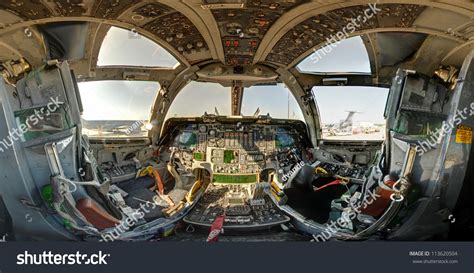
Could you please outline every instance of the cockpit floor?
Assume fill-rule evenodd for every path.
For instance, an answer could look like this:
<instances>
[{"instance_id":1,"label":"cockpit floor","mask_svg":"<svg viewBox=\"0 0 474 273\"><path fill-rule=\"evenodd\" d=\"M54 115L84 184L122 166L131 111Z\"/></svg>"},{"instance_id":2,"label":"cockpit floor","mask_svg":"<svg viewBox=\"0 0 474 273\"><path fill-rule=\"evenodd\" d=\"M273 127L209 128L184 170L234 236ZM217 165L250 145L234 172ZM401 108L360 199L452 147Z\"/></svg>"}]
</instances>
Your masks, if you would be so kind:
<instances>
[{"instance_id":1,"label":"cockpit floor","mask_svg":"<svg viewBox=\"0 0 474 273\"><path fill-rule=\"evenodd\" d=\"M329 220L329 216L331 211L331 201L340 198L347 190L346 186L339 185L335 185L316 191L309 191L296 188L286 189L285 193L288 197L287 205L291 207L296 211L306 217L319 223L325 223ZM312 182L313 186L319 187L328 183L334 180L334 178L323 178L321 177Z\"/></svg>"}]
</instances>

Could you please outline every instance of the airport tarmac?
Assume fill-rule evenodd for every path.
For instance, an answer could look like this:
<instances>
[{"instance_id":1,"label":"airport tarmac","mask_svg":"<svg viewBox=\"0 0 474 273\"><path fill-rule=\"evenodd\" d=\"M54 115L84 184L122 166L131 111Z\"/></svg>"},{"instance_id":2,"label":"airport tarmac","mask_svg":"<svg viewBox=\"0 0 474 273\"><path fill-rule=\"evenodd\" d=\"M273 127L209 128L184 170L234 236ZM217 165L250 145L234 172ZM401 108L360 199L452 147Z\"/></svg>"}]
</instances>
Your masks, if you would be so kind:
<instances>
[{"instance_id":1,"label":"airport tarmac","mask_svg":"<svg viewBox=\"0 0 474 273\"><path fill-rule=\"evenodd\" d=\"M378 140L384 140L384 132L375 132L377 133L365 134L357 134L341 136L323 136L323 139L332 140L358 140L356 141L365 140L371 140L369 141Z\"/></svg>"}]
</instances>

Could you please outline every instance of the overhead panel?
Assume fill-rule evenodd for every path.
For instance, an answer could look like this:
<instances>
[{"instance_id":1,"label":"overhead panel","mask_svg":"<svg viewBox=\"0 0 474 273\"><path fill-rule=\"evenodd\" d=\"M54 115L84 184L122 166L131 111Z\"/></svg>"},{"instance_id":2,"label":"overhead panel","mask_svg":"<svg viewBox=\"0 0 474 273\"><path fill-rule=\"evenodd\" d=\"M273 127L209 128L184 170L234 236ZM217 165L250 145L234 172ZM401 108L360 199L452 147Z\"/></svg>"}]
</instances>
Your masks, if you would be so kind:
<instances>
[{"instance_id":1,"label":"overhead panel","mask_svg":"<svg viewBox=\"0 0 474 273\"><path fill-rule=\"evenodd\" d=\"M184 55L190 61L200 60L209 58L209 48L203 37L193 22L183 14L177 10L169 6L159 3L144 3L143 5L123 13L120 18L125 21L139 26L170 45L177 52Z\"/></svg>"},{"instance_id":2,"label":"overhead panel","mask_svg":"<svg viewBox=\"0 0 474 273\"><path fill-rule=\"evenodd\" d=\"M163 41L167 43L177 51L182 54L192 62L210 58L209 48L203 37L192 21L179 11L166 5L156 2L146 2L140 5L138 1L126 0L107 0L95 1L75 0L61 1L57 0L41 1L20 1L10 0L10 1L0 1L0 8L8 11L26 20L43 19L55 17L79 17L83 16L114 20L118 19L123 22L131 24L144 29L155 35Z\"/></svg>"},{"instance_id":3,"label":"overhead panel","mask_svg":"<svg viewBox=\"0 0 474 273\"><path fill-rule=\"evenodd\" d=\"M379 28L407 28L412 26L415 20L425 8L424 6L407 4L389 4L381 5L377 4L375 11L370 9L369 5L364 5L342 8L330 11L310 18L300 23L285 34L276 44L266 58L266 61L283 65L288 65L301 56L306 53L312 48L317 46L322 47L327 43L336 42L340 39L335 37L349 38L353 32ZM371 18L369 14L375 14ZM354 20L357 25L354 25ZM353 27L350 27L351 22Z\"/></svg>"},{"instance_id":4,"label":"overhead panel","mask_svg":"<svg viewBox=\"0 0 474 273\"><path fill-rule=\"evenodd\" d=\"M47 18L53 16L66 16L70 17L75 16L91 16L109 19L116 18L121 12L135 3L135 1L129 0L111 0L91 1L75 0L61 1L57 0L41 1L22 1L10 0L0 2L0 7L20 16L29 19L36 19Z\"/></svg>"},{"instance_id":5,"label":"overhead panel","mask_svg":"<svg viewBox=\"0 0 474 273\"><path fill-rule=\"evenodd\" d=\"M155 19L144 26L144 28L167 42L175 48L179 52L183 54L191 54L195 52L206 51L208 50L208 46L201 34L191 21L181 13L173 10L174 11L166 12L160 16L155 17ZM143 15L143 8L142 10L141 9Z\"/></svg>"},{"instance_id":6,"label":"overhead panel","mask_svg":"<svg viewBox=\"0 0 474 273\"><path fill-rule=\"evenodd\" d=\"M94 17L97 17L111 19L115 18L121 14L125 9L131 6L136 3L136 1L124 0L103 0L101 1L95 1L95 4L93 9L94 11Z\"/></svg>"},{"instance_id":7,"label":"overhead panel","mask_svg":"<svg viewBox=\"0 0 474 273\"><path fill-rule=\"evenodd\" d=\"M218 25L221 35L222 43L224 50L226 64L231 65L247 65L252 63L256 52L264 36L272 25L287 11L303 3L308 2L307 0L288 0L284 1L266 0L231 1L213 0L205 0L203 8L210 9Z\"/></svg>"},{"instance_id":8,"label":"overhead panel","mask_svg":"<svg viewBox=\"0 0 474 273\"><path fill-rule=\"evenodd\" d=\"M6 10L23 18L33 19L37 19L49 17L52 15L52 11L38 1L29 1L25 2L11 1L0 1L0 8Z\"/></svg>"}]
</instances>

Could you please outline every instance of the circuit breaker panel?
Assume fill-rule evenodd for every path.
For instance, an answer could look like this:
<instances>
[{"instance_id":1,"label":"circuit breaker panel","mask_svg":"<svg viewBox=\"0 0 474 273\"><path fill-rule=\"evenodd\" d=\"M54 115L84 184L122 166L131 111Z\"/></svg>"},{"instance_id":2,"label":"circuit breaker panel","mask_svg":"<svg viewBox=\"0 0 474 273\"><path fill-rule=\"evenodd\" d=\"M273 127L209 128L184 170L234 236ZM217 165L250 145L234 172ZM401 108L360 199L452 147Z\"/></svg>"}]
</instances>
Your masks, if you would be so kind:
<instances>
[{"instance_id":1,"label":"circuit breaker panel","mask_svg":"<svg viewBox=\"0 0 474 273\"><path fill-rule=\"evenodd\" d=\"M0 98L1 102L0 123L0 148L2 152L0 156L0 174L8 183L0 183L0 191L10 193L3 196L9 211L16 211L11 215L13 225L31 219L32 225L21 225L32 231L22 230L16 232L16 236L21 238L24 234L33 234L43 230L55 229L60 237L70 238L72 234L64 233L63 227L65 223L45 213L51 209L45 201L53 197L51 185L51 167L48 160L48 154L45 147L53 143L57 146L58 156L62 162L61 168L65 176L79 180L78 174L80 153L81 126L80 115L81 110L79 97L74 78L71 73L67 62L60 63L51 62L31 72L16 83L16 89L12 85L0 84ZM79 188L72 195L85 195L84 189Z\"/></svg>"},{"instance_id":2,"label":"circuit breaker panel","mask_svg":"<svg viewBox=\"0 0 474 273\"><path fill-rule=\"evenodd\" d=\"M410 183L410 194L405 202L410 206L418 208L409 212L400 211L399 221L395 221L391 224L394 231L391 236L392 239L419 239L422 235L438 229L448 229L447 219L452 217L452 211L456 204L453 200L457 200L464 180L465 173L470 155L472 139L472 129L474 125L472 102L474 98L472 91L472 80L474 73L471 54L465 61L458 77L456 85L448 84L436 76L430 77L411 71L399 69L393 81L390 92L385 113L387 121L386 138L390 141L385 141L386 159L386 171L394 175L399 174L406 163L405 153L412 148L416 153L409 179ZM414 224L417 228L413 229Z\"/></svg>"}]
</instances>

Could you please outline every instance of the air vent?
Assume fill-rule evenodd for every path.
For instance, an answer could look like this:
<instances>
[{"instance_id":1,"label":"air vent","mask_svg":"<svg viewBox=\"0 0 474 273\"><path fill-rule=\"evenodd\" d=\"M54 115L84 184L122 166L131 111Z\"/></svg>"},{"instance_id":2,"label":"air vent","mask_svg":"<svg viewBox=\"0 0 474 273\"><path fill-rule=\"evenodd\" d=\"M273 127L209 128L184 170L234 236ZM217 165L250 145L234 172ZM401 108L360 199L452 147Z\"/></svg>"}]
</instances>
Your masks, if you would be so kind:
<instances>
[{"instance_id":1,"label":"air vent","mask_svg":"<svg viewBox=\"0 0 474 273\"><path fill-rule=\"evenodd\" d=\"M211 10L216 9L240 9L245 8L245 4L244 1L240 0L208 0L203 2L206 4L201 5L202 8Z\"/></svg>"}]
</instances>

